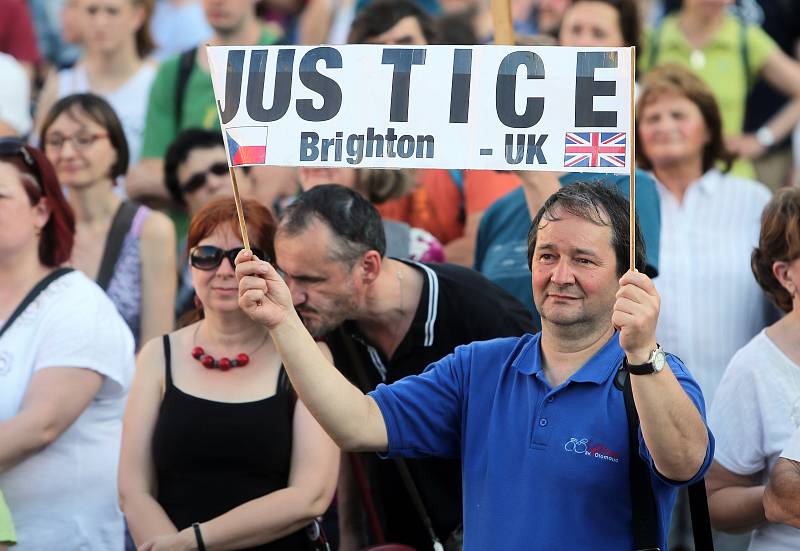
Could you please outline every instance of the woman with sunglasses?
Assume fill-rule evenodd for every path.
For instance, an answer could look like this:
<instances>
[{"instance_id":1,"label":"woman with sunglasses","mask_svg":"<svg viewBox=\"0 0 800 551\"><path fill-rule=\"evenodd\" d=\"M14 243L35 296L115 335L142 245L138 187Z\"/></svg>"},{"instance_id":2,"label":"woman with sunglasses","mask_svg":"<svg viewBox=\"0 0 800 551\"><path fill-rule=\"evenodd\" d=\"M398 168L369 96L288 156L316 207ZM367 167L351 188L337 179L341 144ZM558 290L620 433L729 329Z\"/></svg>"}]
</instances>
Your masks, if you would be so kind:
<instances>
[{"instance_id":1,"label":"woman with sunglasses","mask_svg":"<svg viewBox=\"0 0 800 551\"><path fill-rule=\"evenodd\" d=\"M191 219L202 207L215 198L232 196L227 154L220 131L192 128L182 131L168 148L164 161L164 178L167 189L174 203L184 209ZM187 255L186 236L180 235L178 241L178 287L176 297L176 314L178 319L194 308L193 300L194 294ZM251 192L251 180L240 173L237 180L241 196L249 196Z\"/></svg>"},{"instance_id":2,"label":"woman with sunglasses","mask_svg":"<svg viewBox=\"0 0 800 551\"><path fill-rule=\"evenodd\" d=\"M48 113L42 127L44 151L56 170L60 183L66 188L71 206L76 216L76 232L72 265L97 281L106 291L133 332L137 345L171 330L173 326L175 291L175 241L173 225L165 215L131 203L121 201L114 191L115 180L127 170L129 157L127 143L120 122L110 105L100 97L90 94L77 94L60 99Z\"/></svg>"},{"instance_id":3,"label":"woman with sunglasses","mask_svg":"<svg viewBox=\"0 0 800 551\"><path fill-rule=\"evenodd\" d=\"M126 412L120 466L120 499L132 536L140 550L216 549L303 550L311 548L304 527L329 507L338 475L338 450L301 402L295 401L279 356L266 329L240 311L233 260L242 247L234 201L218 198L201 209L191 221L188 240L192 278L198 299L198 321L145 345L138 357L137 370ZM274 221L268 210L254 201L244 200L243 208L253 252L262 259L273 256Z\"/></svg>"},{"instance_id":4,"label":"woman with sunglasses","mask_svg":"<svg viewBox=\"0 0 800 551\"><path fill-rule=\"evenodd\" d=\"M133 370L134 347L132 334L107 296L80 271L60 269L71 257L75 227L73 214L60 189L53 167L41 152L14 140L0 140L0 487L14 520L18 550L78 549L96 551L119 550L123 545L124 524L118 507L115 483L124 405Z\"/></svg>"}]
</instances>

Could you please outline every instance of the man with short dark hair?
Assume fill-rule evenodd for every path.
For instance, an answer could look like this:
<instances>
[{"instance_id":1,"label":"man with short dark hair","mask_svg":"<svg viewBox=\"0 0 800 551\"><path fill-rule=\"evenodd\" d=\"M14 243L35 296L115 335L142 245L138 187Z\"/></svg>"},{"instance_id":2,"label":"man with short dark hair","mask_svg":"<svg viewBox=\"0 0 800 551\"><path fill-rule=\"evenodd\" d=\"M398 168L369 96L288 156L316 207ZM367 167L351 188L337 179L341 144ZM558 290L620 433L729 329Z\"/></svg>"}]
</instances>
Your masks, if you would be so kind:
<instances>
[{"instance_id":1,"label":"man with short dark hair","mask_svg":"<svg viewBox=\"0 0 800 551\"><path fill-rule=\"evenodd\" d=\"M677 487L701 479L713 457L713 439L704 421L702 393L679 359L663 352L654 340L660 302L654 286L645 274L626 270L629 233L628 203L616 191L602 185L572 184L560 189L546 201L530 228L529 249L535 302L542 317L542 333L469 344L429 366L423 374L379 387L365 396L345 380L323 357L292 308L289 291L273 267L243 251L237 260L241 308L269 329L300 398L342 449L384 451L391 457L443 456L461 458L464 490L464 550L511 549L633 549L634 523L630 476L631 461L641 462L652 488L654 545L666 549L666 533ZM629 431L624 394L617 387L619 369L626 370L627 386L639 415L639 431ZM637 268L644 268L643 241L636 227Z\"/></svg>"},{"instance_id":2,"label":"man with short dark hair","mask_svg":"<svg viewBox=\"0 0 800 551\"><path fill-rule=\"evenodd\" d=\"M379 385L420 373L430 363L452 352L460 344L506 336L518 336L532 330L530 316L517 301L475 272L453 265L415 263L387 257L383 225L377 210L357 192L339 185L321 185L301 194L283 213L275 237L276 260L290 289L294 305L310 333L330 344L336 366L365 393ZM371 455L359 459L375 473L375 500L382 513L387 540L429 549L432 543L395 463L375 460ZM444 541L462 521L460 465L457 460L419 459L406 462L438 537ZM343 540L356 539L356 512L362 508L358 492L344 482L339 493Z\"/></svg>"},{"instance_id":3,"label":"man with short dark hair","mask_svg":"<svg viewBox=\"0 0 800 551\"><path fill-rule=\"evenodd\" d=\"M436 43L436 26L433 17L426 12L415 3L409 0L378 0L366 7L356 16L351 25L348 42L357 44L362 43L397 45L423 45Z\"/></svg>"},{"instance_id":4,"label":"man with short dark hair","mask_svg":"<svg viewBox=\"0 0 800 551\"><path fill-rule=\"evenodd\" d=\"M162 181L163 159L167 149L181 130L192 128L219 129L219 120L204 43L195 48L167 59L161 64L150 91L140 164L131 169L126 179L126 189L129 195L138 198L167 198ZM246 46L267 45L276 44L281 35L275 29L261 23L256 16L254 0L202 0L207 21L215 32L208 44L216 46Z\"/></svg>"}]
</instances>

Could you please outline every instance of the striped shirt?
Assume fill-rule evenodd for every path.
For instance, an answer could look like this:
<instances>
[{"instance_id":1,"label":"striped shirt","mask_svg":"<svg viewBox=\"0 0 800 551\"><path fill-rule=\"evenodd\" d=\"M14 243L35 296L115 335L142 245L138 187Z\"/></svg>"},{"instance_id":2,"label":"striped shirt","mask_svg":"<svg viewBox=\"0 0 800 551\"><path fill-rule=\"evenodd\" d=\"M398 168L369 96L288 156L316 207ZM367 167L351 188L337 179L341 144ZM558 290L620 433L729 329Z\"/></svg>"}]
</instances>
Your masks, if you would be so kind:
<instances>
[{"instance_id":1,"label":"striped shirt","mask_svg":"<svg viewBox=\"0 0 800 551\"><path fill-rule=\"evenodd\" d=\"M664 349L680 357L699 383L708 404L712 402L715 390L731 357L767 324L774 312L750 270L750 256L758 241L762 210L770 198L770 192L761 184L722 173L713 168L689 187L680 203L666 187L658 183L661 216L660 257L660 274L654 281L661 298L661 307L657 329L657 339Z\"/></svg>"}]
</instances>

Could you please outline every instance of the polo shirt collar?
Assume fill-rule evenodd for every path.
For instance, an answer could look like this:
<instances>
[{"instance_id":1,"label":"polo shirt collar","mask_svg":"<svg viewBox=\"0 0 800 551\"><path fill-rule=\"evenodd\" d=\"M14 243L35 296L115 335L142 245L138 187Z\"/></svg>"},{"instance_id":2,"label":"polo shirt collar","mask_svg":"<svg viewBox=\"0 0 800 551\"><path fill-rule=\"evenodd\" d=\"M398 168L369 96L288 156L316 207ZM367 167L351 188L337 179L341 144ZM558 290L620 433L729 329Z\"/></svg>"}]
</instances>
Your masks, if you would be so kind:
<instances>
[{"instance_id":1,"label":"polo shirt collar","mask_svg":"<svg viewBox=\"0 0 800 551\"><path fill-rule=\"evenodd\" d=\"M405 337L399 346L398 351L408 346L421 345L425 347L430 347L434 345L436 334L436 324L438 316L439 290L439 279L436 273L429 267L419 262L393 259L404 263L422 272L423 276L423 285L418 306L410 327ZM370 346L361 334L355 321L349 320L344 323L345 332L364 344Z\"/></svg>"},{"instance_id":2,"label":"polo shirt collar","mask_svg":"<svg viewBox=\"0 0 800 551\"><path fill-rule=\"evenodd\" d=\"M439 292L439 280L437 275L430 267L418 262L395 259L415 268L423 273L423 286L418 306L404 343L409 342L413 344L420 343L425 347L433 346L436 334L436 325L438 314Z\"/></svg>"},{"instance_id":3,"label":"polo shirt collar","mask_svg":"<svg viewBox=\"0 0 800 551\"><path fill-rule=\"evenodd\" d=\"M619 332L615 332L608 342L575 373L567 381L572 382L603 384L616 372L624 357L624 352L619 344ZM543 371L543 366L540 342L541 336L541 331L526 344L520 353L512 363L513 367L522 374L529 375L537 374Z\"/></svg>"}]
</instances>

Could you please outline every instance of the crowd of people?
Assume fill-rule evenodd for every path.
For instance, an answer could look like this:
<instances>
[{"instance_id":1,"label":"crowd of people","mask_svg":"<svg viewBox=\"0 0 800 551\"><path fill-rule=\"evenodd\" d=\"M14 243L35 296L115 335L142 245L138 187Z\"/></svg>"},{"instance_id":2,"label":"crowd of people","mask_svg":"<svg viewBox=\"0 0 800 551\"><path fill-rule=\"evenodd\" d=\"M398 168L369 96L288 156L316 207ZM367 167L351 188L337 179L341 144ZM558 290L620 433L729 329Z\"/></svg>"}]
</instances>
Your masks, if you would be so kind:
<instances>
[{"instance_id":1,"label":"crowd of people","mask_svg":"<svg viewBox=\"0 0 800 551\"><path fill-rule=\"evenodd\" d=\"M800 549L800 4L779 0L512 0L511 9L518 46L637 47L636 140L636 225L628 217L629 176L574 172L254 166L235 169L251 248L244 248L204 45L372 44L413 45L492 43L492 6L484 0L0 0L0 445L0 550L164 551L233 549L357 551L385 543L421 550L568 549L694 549L685 488L705 485L716 550L786 551ZM636 242L635 270L628 270L630 238Z\"/></svg>"}]
</instances>

